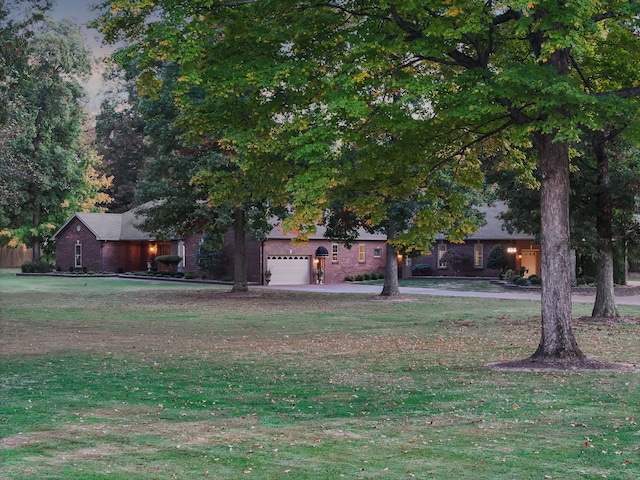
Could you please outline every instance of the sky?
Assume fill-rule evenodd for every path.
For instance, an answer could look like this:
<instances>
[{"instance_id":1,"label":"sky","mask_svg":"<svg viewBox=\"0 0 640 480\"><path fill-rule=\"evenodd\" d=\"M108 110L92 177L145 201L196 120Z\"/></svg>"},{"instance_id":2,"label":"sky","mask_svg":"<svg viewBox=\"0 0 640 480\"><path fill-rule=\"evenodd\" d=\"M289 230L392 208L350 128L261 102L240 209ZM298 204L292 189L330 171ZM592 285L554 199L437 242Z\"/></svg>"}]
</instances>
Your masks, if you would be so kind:
<instances>
[{"instance_id":1,"label":"sky","mask_svg":"<svg viewBox=\"0 0 640 480\"><path fill-rule=\"evenodd\" d=\"M51 17L56 20L60 20L64 18L69 19L81 26L83 35L87 45L91 50L96 60L102 57L108 56L112 49L111 47L102 45L97 31L86 27L87 23L93 20L97 17L98 13L90 10L90 6L99 2L99 0L56 0L53 9L50 13ZM99 64L93 67L91 77L84 84L87 94L87 108L90 112L95 113L99 107L101 95L105 88L102 79L102 70Z\"/></svg>"}]
</instances>

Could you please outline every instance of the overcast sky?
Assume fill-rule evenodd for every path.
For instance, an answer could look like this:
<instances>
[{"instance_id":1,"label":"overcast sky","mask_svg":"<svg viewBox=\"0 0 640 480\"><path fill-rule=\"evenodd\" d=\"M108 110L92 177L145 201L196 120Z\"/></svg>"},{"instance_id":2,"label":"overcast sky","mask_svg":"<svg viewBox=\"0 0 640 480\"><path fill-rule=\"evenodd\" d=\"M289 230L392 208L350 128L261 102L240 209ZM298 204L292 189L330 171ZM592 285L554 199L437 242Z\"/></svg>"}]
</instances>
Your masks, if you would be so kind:
<instances>
[{"instance_id":1,"label":"overcast sky","mask_svg":"<svg viewBox=\"0 0 640 480\"><path fill-rule=\"evenodd\" d=\"M91 11L90 6L95 5L100 0L56 0L54 7L50 14L56 21L65 18L70 19L82 27L82 32L88 47L92 50L96 61L100 58L107 56L113 49L109 47L103 46L102 47L98 32L92 29L86 27L87 23L95 19L98 12ZM91 78L85 84L89 101L88 108L91 112L99 108L100 94L104 89L102 78L102 71L99 64L93 66Z\"/></svg>"}]
</instances>

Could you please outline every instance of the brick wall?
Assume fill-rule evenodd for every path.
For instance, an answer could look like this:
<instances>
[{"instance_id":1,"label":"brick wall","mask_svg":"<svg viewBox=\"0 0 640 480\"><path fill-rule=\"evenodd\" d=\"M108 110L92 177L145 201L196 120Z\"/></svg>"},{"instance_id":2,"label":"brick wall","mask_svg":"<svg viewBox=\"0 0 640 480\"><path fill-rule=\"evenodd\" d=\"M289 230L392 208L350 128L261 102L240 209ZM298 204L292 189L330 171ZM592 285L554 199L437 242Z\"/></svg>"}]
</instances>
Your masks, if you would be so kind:
<instances>
[{"instance_id":1,"label":"brick wall","mask_svg":"<svg viewBox=\"0 0 640 480\"><path fill-rule=\"evenodd\" d=\"M457 275L462 276L495 277L502 273L498 270L485 268L476 268L474 265L474 247L478 242L469 241L461 244L457 244L448 242L444 242L447 246L447 251L457 250L463 253L468 259L467 264L461 269L459 273L455 272L450 264L444 269L438 268L438 248L437 243L433 245L431 254L412 259L412 265L423 263L431 265L430 275L445 276L453 276ZM483 246L483 265L486 265L490 253L493 247L497 244L502 243L505 248L512 245L517 246L518 252L525 248L531 248L531 242L526 241L510 242L503 242L496 240L488 240L480 242ZM520 266L520 258L516 255L511 255L507 254L507 258L511 261L511 265L506 268L511 268L517 271Z\"/></svg>"},{"instance_id":2,"label":"brick wall","mask_svg":"<svg viewBox=\"0 0 640 480\"><path fill-rule=\"evenodd\" d=\"M330 240L312 240L305 244L295 245L288 239L269 239L265 245L265 260L267 255L309 255L316 261L315 254L318 247L322 246L326 248L330 256L324 260L324 283L340 283L348 276L377 272L384 273L386 252L386 242L382 240L378 241L364 241L354 244L351 249L347 249L344 245L331 242ZM364 262L359 261L359 244L365 245L365 255ZM332 261L332 248L333 244L337 245L338 257L336 262ZM377 247L381 252L380 258L374 258L374 251ZM318 264L313 264L315 269Z\"/></svg>"},{"instance_id":3,"label":"brick wall","mask_svg":"<svg viewBox=\"0 0 640 480\"><path fill-rule=\"evenodd\" d=\"M102 266L101 255L101 242L97 240L93 234L75 217L56 238L56 267L64 271L75 270L80 270L83 266L88 271L100 271L107 270ZM75 245L79 243L82 247L82 267L75 269Z\"/></svg>"},{"instance_id":4,"label":"brick wall","mask_svg":"<svg viewBox=\"0 0 640 480\"><path fill-rule=\"evenodd\" d=\"M129 272L142 271L146 270L146 263L148 259L148 251L149 241L98 241L90 230L75 217L56 238L56 267L64 271L85 269L88 271ZM82 267L74 268L75 260L75 244L80 244L82 248Z\"/></svg>"}]
</instances>

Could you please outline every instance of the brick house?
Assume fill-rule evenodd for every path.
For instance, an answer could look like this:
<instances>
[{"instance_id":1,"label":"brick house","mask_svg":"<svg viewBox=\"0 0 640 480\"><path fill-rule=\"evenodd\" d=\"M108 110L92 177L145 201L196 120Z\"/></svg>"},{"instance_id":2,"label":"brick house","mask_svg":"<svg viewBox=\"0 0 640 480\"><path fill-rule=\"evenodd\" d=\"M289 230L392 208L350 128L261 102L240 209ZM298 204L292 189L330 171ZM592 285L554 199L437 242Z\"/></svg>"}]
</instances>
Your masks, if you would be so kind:
<instances>
[{"instance_id":1,"label":"brick house","mask_svg":"<svg viewBox=\"0 0 640 480\"><path fill-rule=\"evenodd\" d=\"M160 241L138 228L136 214L134 210L122 214L100 213L75 213L52 237L56 244L56 267L61 271L133 272L159 268L155 261L156 256L169 254L183 256L183 261L178 267L179 271L192 272L201 275L196 263L196 255L202 240L202 234L168 241ZM285 234L280 227L276 227L262 240L249 239L247 246L247 273L249 282L261 283L264 272L268 270L272 273L271 284L297 284L316 283L318 266L324 272L322 280L326 283L342 282L346 276L384 271L386 238L381 235L373 235L363 232L356 244L350 249L339 243L323 237L324 229L319 227L318 232L303 244L293 243L294 235ZM233 243L233 232L224 235L222 249L228 260L226 271L228 276L234 271L232 263L235 247Z\"/></svg>"},{"instance_id":2,"label":"brick house","mask_svg":"<svg viewBox=\"0 0 640 480\"><path fill-rule=\"evenodd\" d=\"M106 271L123 273L123 272L147 270L147 263L158 255L169 254L171 250L171 242L158 242L153 237L137 228L135 210L120 214L100 213L75 213L52 237L56 244L56 265L58 269L66 271L82 270L99 272Z\"/></svg>"},{"instance_id":3,"label":"brick house","mask_svg":"<svg viewBox=\"0 0 640 480\"><path fill-rule=\"evenodd\" d=\"M498 217L506 208L505 204L497 202L494 206L485 206L477 209L485 214L486 224L482 226L475 232L466 237L463 243L454 243L447 241L443 235L438 235L429 255L411 259L411 265L424 264L431 266L428 274L442 276L463 276L492 277L500 275L500 271L486 268L488 255L496 244L502 244L506 253L509 264L508 268L512 269L518 273L523 269L526 276L535 275L540 276L540 245L536 243L533 235L518 232L510 233L504 230L502 220ZM462 260L455 268L447 259L446 253L456 250ZM410 274L410 269L405 265L405 273L408 269Z\"/></svg>"},{"instance_id":4,"label":"brick house","mask_svg":"<svg viewBox=\"0 0 640 480\"><path fill-rule=\"evenodd\" d=\"M161 267L154 260L159 255L180 255L184 259L178 267L179 271L203 274L197 267L196 256L202 241L201 235L167 241L160 241L137 227L137 213L133 210L121 214L99 213L76 213L51 237L56 243L56 266L61 270L109 271L118 273L144 271ZM341 283L347 276L384 271L386 256L386 236L361 231L358 239L350 249L337 241L324 238L325 230L321 225L306 243L294 243L294 235L284 233L281 227L276 226L263 240L249 239L247 246L247 272L249 282L262 283L264 271L271 271L271 285L317 283L316 271L322 269L324 283ZM432 266L431 274L488 277L497 276L500 272L486 268L487 257L495 244L502 243L512 258L512 268L517 271L523 266L529 275L540 273L540 249L531 235L505 232L497 215L504 210L504 204L479 209L486 214L486 224L460 244L449 243L443 236L438 236L430 254L419 258L403 259L400 270L403 277L411 276L411 264L424 263ZM235 248L231 231L224 235L222 249L227 259L226 271L221 277L230 276L233 271L232 262ZM456 249L467 259L457 272L444 259L447 252Z\"/></svg>"}]
</instances>

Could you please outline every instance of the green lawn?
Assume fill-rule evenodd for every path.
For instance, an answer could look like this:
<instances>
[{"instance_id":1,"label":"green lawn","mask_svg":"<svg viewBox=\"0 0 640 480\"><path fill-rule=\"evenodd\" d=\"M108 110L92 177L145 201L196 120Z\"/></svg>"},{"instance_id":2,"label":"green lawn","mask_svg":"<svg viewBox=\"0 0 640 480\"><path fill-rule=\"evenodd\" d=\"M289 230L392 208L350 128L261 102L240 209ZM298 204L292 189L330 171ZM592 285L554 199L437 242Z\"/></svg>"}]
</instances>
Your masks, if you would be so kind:
<instances>
[{"instance_id":1,"label":"green lawn","mask_svg":"<svg viewBox=\"0 0 640 480\"><path fill-rule=\"evenodd\" d=\"M638 479L640 475L640 436L637 424L640 399L637 373L593 372L505 372L486 367L489 362L521 358L532 353L538 342L539 306L538 302L416 296L405 302L380 301L368 295L319 294L266 290L238 297L228 295L228 287L110 279L20 277L0 272L0 479L338 479L461 479ZM640 327L637 321L607 325L575 321L575 330L581 347L591 358L629 363L638 362ZM640 318L640 308L621 306L623 315ZM575 318L588 314L591 305L575 305Z\"/></svg>"},{"instance_id":2,"label":"green lawn","mask_svg":"<svg viewBox=\"0 0 640 480\"><path fill-rule=\"evenodd\" d=\"M486 280L473 280L457 278L453 279L415 277L413 278L407 278L399 279L399 285L402 287L427 288L460 291L487 292L503 292L506 290L499 285L495 285ZM384 280L370 281L364 283L375 285L383 285Z\"/></svg>"}]
</instances>

